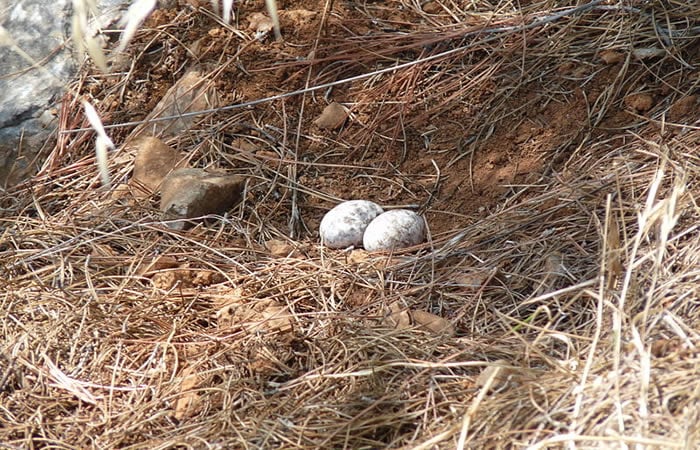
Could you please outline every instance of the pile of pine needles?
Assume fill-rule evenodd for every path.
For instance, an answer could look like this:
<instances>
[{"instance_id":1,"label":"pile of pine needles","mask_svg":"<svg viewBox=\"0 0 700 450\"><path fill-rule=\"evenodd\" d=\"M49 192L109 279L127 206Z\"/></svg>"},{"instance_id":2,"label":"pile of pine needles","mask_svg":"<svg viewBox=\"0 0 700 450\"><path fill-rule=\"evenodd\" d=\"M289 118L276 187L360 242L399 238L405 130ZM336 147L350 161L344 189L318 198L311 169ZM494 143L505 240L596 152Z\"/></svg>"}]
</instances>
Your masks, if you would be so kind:
<instances>
[{"instance_id":1,"label":"pile of pine needles","mask_svg":"<svg viewBox=\"0 0 700 450\"><path fill-rule=\"evenodd\" d=\"M101 187L90 130L75 96L66 94L57 142L35 178L3 190L0 199L0 442L11 448L488 448L525 447L694 448L700 445L700 333L700 208L696 202L700 187L700 119L697 104L679 117L673 107L698 91L700 10L694 2L532 2L440 2L339 5L318 11L316 37L302 49L311 57L284 57L282 42L261 42L239 23L217 25L231 32L226 42L214 43L214 32L198 47L204 56L206 45L235 54L207 72L214 85L227 73L253 80L266 71L283 71L288 83L246 99L244 93L221 94L224 107L200 114L193 128L169 142L190 152L192 165L221 167L251 176L245 202L229 215L180 233L163 227L154 203L127 203ZM339 198L319 182L304 184L303 173L377 172L361 163L374 146L391 142L407 153L407 132L459 110L473 138L465 152L449 156L448 165L476 151L503 121L547 98L562 102L574 93L556 82L563 74L588 96L587 117L547 155L549 160L536 182L511 187L511 195L470 222L436 234L423 247L390 255L328 250L319 245L313 224ZM149 46L171 47L170 59L196 57L181 47L198 24L218 20L204 10L180 4L157 26L143 26L128 47L135 64L108 77L86 67L72 92L90 96L118 148L151 99L136 87L146 82L153 90L169 81L135 68L147 62ZM351 119L363 125L334 134L311 136L303 130L304 108L313 108L330 89L342 89L351 100ZM427 311L451 321L456 335L387 321L392 305L408 312ZM633 111L634 121L610 128L609 116L626 108L625 99L660 85L652 108ZM621 55L616 75L593 95L602 55ZM114 181L124 181L134 163L121 149L109 161ZM316 140L331 150L312 161L304 158L299 144ZM324 29L346 16L348 36L327 36ZM242 136L265 149L253 151L241 144ZM259 57L265 51L278 52L275 62ZM426 215L439 213L427 202L421 205ZM280 10L283 35L290 17ZM424 192L411 192L405 198L424 198Z\"/></svg>"}]
</instances>

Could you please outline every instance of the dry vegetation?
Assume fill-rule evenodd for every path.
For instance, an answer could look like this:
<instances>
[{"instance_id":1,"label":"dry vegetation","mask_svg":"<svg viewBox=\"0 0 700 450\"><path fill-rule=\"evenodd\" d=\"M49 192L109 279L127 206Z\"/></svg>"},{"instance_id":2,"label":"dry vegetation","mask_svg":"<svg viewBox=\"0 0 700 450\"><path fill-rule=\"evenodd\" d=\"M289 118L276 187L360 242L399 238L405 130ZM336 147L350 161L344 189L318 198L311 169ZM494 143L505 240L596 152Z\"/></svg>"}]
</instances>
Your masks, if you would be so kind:
<instances>
[{"instance_id":1,"label":"dry vegetation","mask_svg":"<svg viewBox=\"0 0 700 450\"><path fill-rule=\"evenodd\" d=\"M695 1L642 2L500 1L330 3L292 0L278 3L284 41L257 40L246 21L265 8L263 1L239 3L230 26L205 9L182 3L154 11L107 75L86 66L62 105L59 139L36 177L2 192L0 227L0 447L19 448L584 448L696 448L700 443L700 254L698 66L700 62L700 8ZM101 188L90 131L75 92L94 103L117 148L109 157L112 178L124 182L134 164L126 139L172 84L194 66L217 88L224 108L199 115L189 130L168 141L196 166L221 168L250 176L245 202L231 214L186 232L170 231L159 222L154 200L126 203ZM322 214L340 198L367 198L388 206L415 205L426 216L433 237L424 247L392 256L328 250L318 246L316 230ZM412 311L429 311L452 322L455 336L412 327L396 329L384 320L391 305ZM351 117L341 130L318 130L312 122L333 99L350 107Z\"/></svg>"}]
</instances>

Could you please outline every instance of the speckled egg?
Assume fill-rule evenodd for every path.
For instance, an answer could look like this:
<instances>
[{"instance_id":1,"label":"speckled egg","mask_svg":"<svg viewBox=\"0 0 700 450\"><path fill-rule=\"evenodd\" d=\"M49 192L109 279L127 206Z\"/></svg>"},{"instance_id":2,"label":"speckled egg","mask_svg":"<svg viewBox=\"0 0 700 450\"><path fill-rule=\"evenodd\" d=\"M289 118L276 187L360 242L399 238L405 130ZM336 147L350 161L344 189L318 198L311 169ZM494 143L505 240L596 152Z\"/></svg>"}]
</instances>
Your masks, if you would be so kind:
<instances>
[{"instance_id":1,"label":"speckled egg","mask_svg":"<svg viewBox=\"0 0 700 450\"><path fill-rule=\"evenodd\" d=\"M329 211L323 218L320 225L320 237L323 244L331 248L346 248L352 246L358 247L362 245L365 230L370 222L383 212L382 208L374 202L363 200L352 200L341 203Z\"/></svg>"},{"instance_id":2,"label":"speckled egg","mask_svg":"<svg viewBox=\"0 0 700 450\"><path fill-rule=\"evenodd\" d=\"M424 220L421 216L410 210L397 209L385 212L377 216L366 228L363 239L363 245L366 251L371 251L390 250L398 248L403 248L417 245L425 241L426 237L426 225Z\"/></svg>"}]
</instances>

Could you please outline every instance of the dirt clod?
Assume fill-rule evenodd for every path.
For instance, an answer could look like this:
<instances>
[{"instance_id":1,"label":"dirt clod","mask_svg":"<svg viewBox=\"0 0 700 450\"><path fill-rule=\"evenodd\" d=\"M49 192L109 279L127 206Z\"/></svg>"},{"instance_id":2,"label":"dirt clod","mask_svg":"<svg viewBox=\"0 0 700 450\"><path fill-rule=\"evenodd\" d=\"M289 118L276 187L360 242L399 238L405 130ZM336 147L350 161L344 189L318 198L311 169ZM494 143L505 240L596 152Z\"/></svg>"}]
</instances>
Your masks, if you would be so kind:
<instances>
[{"instance_id":1,"label":"dirt clod","mask_svg":"<svg viewBox=\"0 0 700 450\"><path fill-rule=\"evenodd\" d=\"M321 114L314 122L320 129L335 129L340 127L344 123L348 116L347 109L339 103L333 102L324 108Z\"/></svg>"},{"instance_id":2,"label":"dirt clod","mask_svg":"<svg viewBox=\"0 0 700 450\"><path fill-rule=\"evenodd\" d=\"M632 94L625 97L625 105L630 108L638 112L645 112L651 109L654 105L654 99L652 95L645 93L639 93L635 94Z\"/></svg>"}]
</instances>

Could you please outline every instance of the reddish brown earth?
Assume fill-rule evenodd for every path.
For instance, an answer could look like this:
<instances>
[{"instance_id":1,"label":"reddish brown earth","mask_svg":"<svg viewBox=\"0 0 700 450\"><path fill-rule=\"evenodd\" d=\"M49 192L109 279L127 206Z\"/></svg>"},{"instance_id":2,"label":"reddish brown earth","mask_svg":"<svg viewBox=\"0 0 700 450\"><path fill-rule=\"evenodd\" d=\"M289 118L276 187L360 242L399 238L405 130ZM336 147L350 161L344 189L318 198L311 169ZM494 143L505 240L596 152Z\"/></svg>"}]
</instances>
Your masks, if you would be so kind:
<instances>
[{"instance_id":1,"label":"reddish brown earth","mask_svg":"<svg viewBox=\"0 0 700 450\"><path fill-rule=\"evenodd\" d=\"M679 39L660 56L638 59L629 49L657 48L664 20L678 33L696 30L694 5L674 6L677 2L624 2L528 28L535 18L561 11L561 2L501 2L495 14L491 2L279 1L284 40L255 39L248 23L262 24L263 0L236 2L236 23L226 27L209 8L209 0L188 0L154 12L107 76L87 66L75 89L95 105L116 146L108 165L114 182L134 181L133 123L149 117L166 93L193 68L217 87L210 100L224 108L204 114L173 137L160 136L189 167L221 170L248 177L244 200L226 217L180 232L162 227L157 195L132 201L103 190L95 163L94 136L78 102L65 102L59 143L41 175L24 184L26 200L10 220L0 251L11 284L3 290L5 351L0 347L0 401L8 427L0 427L0 440L19 446L42 445L117 448L202 447L202 443L237 448L454 448L467 435L465 448L554 447L569 439L577 445L652 442L665 449L699 440L686 425L697 417L697 338L687 330L698 329L697 288L698 84L699 42ZM410 206L426 216L432 237L424 247L391 254L326 249L318 243L318 225L324 213L342 199L373 199L385 207ZM338 128L319 127L317 119L333 101L348 107L350 117ZM517 33L494 32L492 27L519 27ZM282 94L285 98L239 106ZM332 89L315 87L339 81Z\"/></svg>"},{"instance_id":2,"label":"reddish brown earth","mask_svg":"<svg viewBox=\"0 0 700 450\"><path fill-rule=\"evenodd\" d=\"M381 121L382 110L361 101L372 93L362 88L363 81L340 85L324 100L325 91L260 104L242 114L242 110L220 113L212 120L220 123L198 125L199 135L224 139L219 150L229 154L228 159L214 154L198 155L201 164L246 172L246 164L230 163L242 146L271 169L286 171L296 152L298 182L306 189L339 199L366 198L387 205L416 205L425 211L433 236L470 224L474 217L499 207L523 185L536 184L544 178L566 176L566 162L590 133L601 139L636 121L639 114L655 105L655 95L640 94L612 107L594 130L588 121L589 109L599 94L618 74L622 61L609 64L599 59L582 64L564 62L539 83L531 82L521 88L514 88L497 110L507 117L495 118L486 109L505 82L485 79L469 88L441 114L422 114L420 101L398 91L398 99L405 99L403 118L408 125L403 127L395 120ZM107 124L143 119L187 68L197 67L213 75L223 106L277 95L313 85L363 73L373 67L355 67L346 61L342 71L333 73L324 59L337 57L333 50L345 39L361 36L373 27L364 14L344 4L336 3L321 32L323 1L314 6L306 2L283 2L279 5L285 39L281 44L268 37L261 41L242 41L233 29L228 29L203 14L193 14L184 6L154 12L131 47L134 58L134 72L123 87L118 78L86 82L88 90L101 97ZM330 100L349 105L353 117L339 130L323 130L312 124ZM333 203L314 195L303 195L299 202L305 226L314 236L321 216ZM399 29L417 29L415 15L386 6L373 6L374 15ZM238 25L245 30L251 14L264 9L260 1L238 11ZM671 116L678 119L694 108L691 99L685 99L672 109ZM310 66L294 60L307 58L316 46L317 62ZM177 150L190 151L197 143L180 142ZM591 75L584 89L573 79ZM116 131L115 141L125 138L128 127ZM662 85L646 88L661 95ZM459 90L446 89L445 95L460 95ZM295 130L300 130L302 137L294 143ZM241 121L231 120L231 115L243 116ZM555 85L561 90L559 94L550 93ZM270 134L260 139L262 127ZM281 230L285 228L284 218L279 216ZM413 47L414 58L421 55ZM280 154L281 143L287 148Z\"/></svg>"},{"instance_id":3,"label":"reddish brown earth","mask_svg":"<svg viewBox=\"0 0 700 450\"><path fill-rule=\"evenodd\" d=\"M643 87L643 92L612 104L594 128L588 119L592 105L620 71L625 57L609 52L589 60L550 60L546 76L518 87L518 74L495 72L494 78L484 77L463 90L448 85L442 95L452 99L428 111L435 99L424 102L413 93L402 90L404 86L420 87L418 78L426 73L414 72L415 79L406 81L406 73L398 74L381 88L395 90L388 95L402 102L397 120L396 109L376 107L381 89L367 89L365 80L337 86L331 91L318 91L219 114L198 125L195 133L177 143L178 150L194 152L193 162L246 173L255 164L286 174L295 160L297 180L305 192L298 200L306 231L298 237L314 237L322 214L333 204L328 199L367 198L388 206L415 205L425 212L433 236L453 231L500 207L524 185L544 184L553 177L567 178L566 164L575 152L584 152L587 137L603 140L635 122L668 92L673 80L666 85L644 78L626 88L631 92ZM367 4L364 11L350 3L335 2L332 14L323 15L324 2L281 2L279 6L285 40L277 43L269 36L262 41L242 40L233 27L227 28L204 14L195 14L185 5L153 12L130 49L134 71L125 83L118 77L89 79L84 84L100 101L107 124L143 119L187 68L196 67L213 77L220 94L220 104L229 105L267 97L368 72L384 67L347 43L369 32L378 33L365 11L370 11L383 27L396 31L426 30L416 13L391 2ZM352 116L339 130L319 129L313 122L331 100L348 105ZM669 119L681 120L697 105L695 97L688 97L671 106ZM260 1L237 10L237 25L245 31L252 16L265 9ZM426 54L425 46L411 44L405 52L391 52L398 62L410 61ZM265 182L259 182L251 200L265 199ZM274 214L270 217L280 229L286 229L286 216ZM123 140L130 128L116 129L115 141ZM208 148L201 145L203 139L215 139L219 145ZM477 66L486 60L477 54L469 56ZM289 195L288 191L272 193L278 200ZM305 63L311 53L317 55L312 64ZM249 157L241 159L236 153L243 149ZM337 49L349 52L344 59Z\"/></svg>"}]
</instances>

